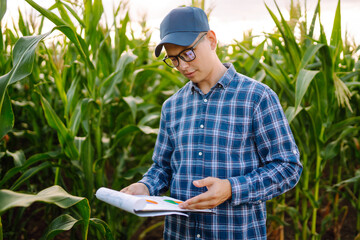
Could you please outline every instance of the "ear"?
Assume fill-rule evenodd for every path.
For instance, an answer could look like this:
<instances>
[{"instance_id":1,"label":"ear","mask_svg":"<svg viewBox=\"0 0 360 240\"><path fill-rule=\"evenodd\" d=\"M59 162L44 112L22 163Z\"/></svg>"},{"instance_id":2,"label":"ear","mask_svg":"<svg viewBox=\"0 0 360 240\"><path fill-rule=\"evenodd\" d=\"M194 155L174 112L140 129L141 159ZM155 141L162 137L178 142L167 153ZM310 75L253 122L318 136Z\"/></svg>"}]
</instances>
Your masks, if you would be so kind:
<instances>
[{"instance_id":1,"label":"ear","mask_svg":"<svg viewBox=\"0 0 360 240\"><path fill-rule=\"evenodd\" d=\"M207 36L208 39L210 43L211 50L216 50L217 44L217 40L215 32L213 30L209 30Z\"/></svg>"}]
</instances>

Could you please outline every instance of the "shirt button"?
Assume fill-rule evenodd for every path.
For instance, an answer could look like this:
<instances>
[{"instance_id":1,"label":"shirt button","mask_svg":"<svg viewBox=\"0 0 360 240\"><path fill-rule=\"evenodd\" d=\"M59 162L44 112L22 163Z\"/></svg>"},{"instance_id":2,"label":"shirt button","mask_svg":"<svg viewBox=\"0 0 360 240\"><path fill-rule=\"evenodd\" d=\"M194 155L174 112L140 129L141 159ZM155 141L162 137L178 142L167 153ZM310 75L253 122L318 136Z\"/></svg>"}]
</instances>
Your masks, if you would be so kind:
<instances>
[{"instance_id":1,"label":"shirt button","mask_svg":"<svg viewBox=\"0 0 360 240\"><path fill-rule=\"evenodd\" d=\"M295 154L297 154L298 153L296 149L294 149L293 152Z\"/></svg>"},{"instance_id":2,"label":"shirt button","mask_svg":"<svg viewBox=\"0 0 360 240\"><path fill-rule=\"evenodd\" d=\"M204 154L201 152L199 152L198 155L201 156Z\"/></svg>"},{"instance_id":3,"label":"shirt button","mask_svg":"<svg viewBox=\"0 0 360 240\"><path fill-rule=\"evenodd\" d=\"M197 234L197 238L200 238L202 236L199 234Z\"/></svg>"},{"instance_id":4,"label":"shirt button","mask_svg":"<svg viewBox=\"0 0 360 240\"><path fill-rule=\"evenodd\" d=\"M201 123L200 128L204 128L204 125L202 124Z\"/></svg>"},{"instance_id":5,"label":"shirt button","mask_svg":"<svg viewBox=\"0 0 360 240\"><path fill-rule=\"evenodd\" d=\"M205 104L208 100L206 99L204 99Z\"/></svg>"}]
</instances>

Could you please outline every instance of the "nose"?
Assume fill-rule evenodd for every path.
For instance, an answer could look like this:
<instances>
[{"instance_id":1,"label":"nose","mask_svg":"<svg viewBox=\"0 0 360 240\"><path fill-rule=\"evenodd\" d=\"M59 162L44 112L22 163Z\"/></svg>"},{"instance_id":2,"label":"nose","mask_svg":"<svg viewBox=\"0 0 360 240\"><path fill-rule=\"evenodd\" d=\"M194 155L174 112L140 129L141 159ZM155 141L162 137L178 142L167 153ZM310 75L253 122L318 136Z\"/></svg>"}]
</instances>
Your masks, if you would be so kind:
<instances>
[{"instance_id":1,"label":"nose","mask_svg":"<svg viewBox=\"0 0 360 240\"><path fill-rule=\"evenodd\" d=\"M189 66L189 62L187 62L183 60L180 58L179 59L179 66L177 68L179 71L184 70L186 70Z\"/></svg>"}]
</instances>

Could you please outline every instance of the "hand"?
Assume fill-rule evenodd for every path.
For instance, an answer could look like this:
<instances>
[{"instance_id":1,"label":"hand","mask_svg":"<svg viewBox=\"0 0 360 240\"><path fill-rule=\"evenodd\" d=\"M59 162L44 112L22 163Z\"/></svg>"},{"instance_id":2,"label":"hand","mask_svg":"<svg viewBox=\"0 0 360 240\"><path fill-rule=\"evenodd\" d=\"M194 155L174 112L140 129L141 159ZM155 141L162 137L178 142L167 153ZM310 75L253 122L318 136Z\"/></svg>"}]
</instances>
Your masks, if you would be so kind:
<instances>
[{"instance_id":1,"label":"hand","mask_svg":"<svg viewBox=\"0 0 360 240\"><path fill-rule=\"evenodd\" d=\"M149 192L149 191L146 185L142 183L133 183L127 187L123 188L120 192L132 195L150 195Z\"/></svg>"},{"instance_id":2,"label":"hand","mask_svg":"<svg viewBox=\"0 0 360 240\"><path fill-rule=\"evenodd\" d=\"M189 209L202 209L213 208L219 205L230 198L232 197L231 185L229 181L225 179L221 179L212 177L207 177L207 178L195 181L192 183L197 187L207 187L208 191L192 198L187 200L183 203L179 205L180 208Z\"/></svg>"}]
</instances>

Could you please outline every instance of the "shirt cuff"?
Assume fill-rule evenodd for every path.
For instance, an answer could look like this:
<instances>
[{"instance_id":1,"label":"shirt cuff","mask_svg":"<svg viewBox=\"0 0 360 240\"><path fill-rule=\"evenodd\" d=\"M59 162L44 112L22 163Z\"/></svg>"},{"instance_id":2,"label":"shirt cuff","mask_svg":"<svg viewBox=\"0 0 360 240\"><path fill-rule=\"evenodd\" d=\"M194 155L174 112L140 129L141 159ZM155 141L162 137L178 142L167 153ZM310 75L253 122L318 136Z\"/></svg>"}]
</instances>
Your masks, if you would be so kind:
<instances>
[{"instance_id":1,"label":"shirt cuff","mask_svg":"<svg viewBox=\"0 0 360 240\"><path fill-rule=\"evenodd\" d=\"M231 205L235 206L236 205L240 205L241 203L245 203L249 202L249 185L247 181L246 177L242 176L238 177L234 177L227 179L230 181L231 185L232 192Z\"/></svg>"}]
</instances>

